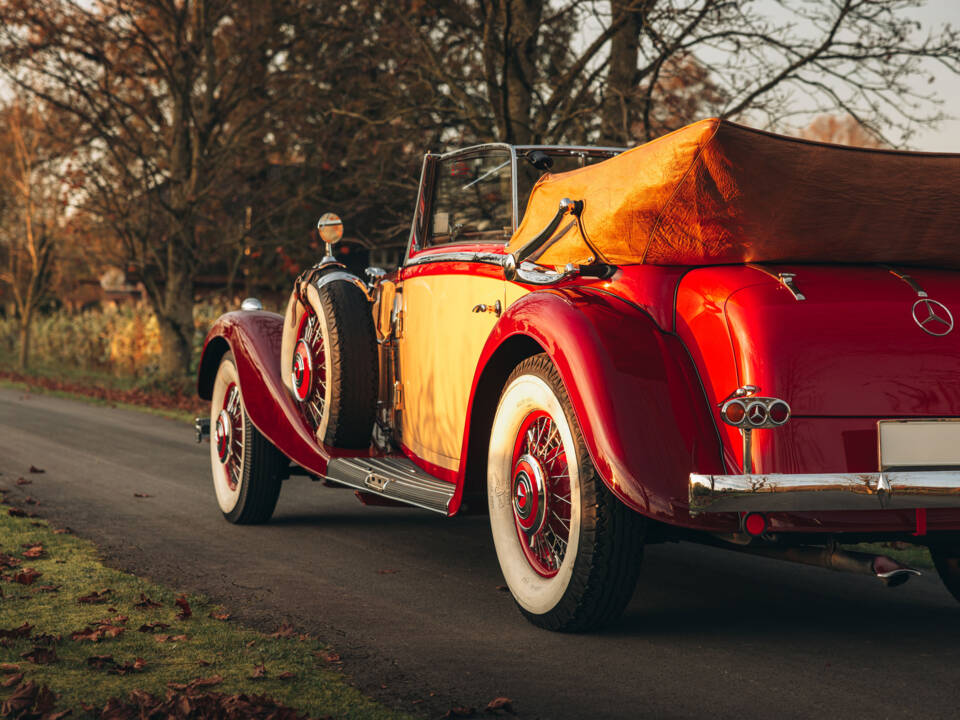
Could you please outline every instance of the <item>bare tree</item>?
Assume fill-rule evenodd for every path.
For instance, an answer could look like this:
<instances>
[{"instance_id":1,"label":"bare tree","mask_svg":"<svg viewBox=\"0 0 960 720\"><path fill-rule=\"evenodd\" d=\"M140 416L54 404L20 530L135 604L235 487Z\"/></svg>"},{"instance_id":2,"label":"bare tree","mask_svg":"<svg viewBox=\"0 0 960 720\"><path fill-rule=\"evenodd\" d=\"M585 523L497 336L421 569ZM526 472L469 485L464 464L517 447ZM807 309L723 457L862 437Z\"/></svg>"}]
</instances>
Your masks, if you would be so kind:
<instances>
[{"instance_id":1,"label":"bare tree","mask_svg":"<svg viewBox=\"0 0 960 720\"><path fill-rule=\"evenodd\" d=\"M9 287L19 320L19 342L18 367L24 369L29 365L31 327L36 309L48 296L52 274L53 255L62 221L65 195L51 167L53 159L47 155L50 147L44 143L44 124L38 108L26 108L17 102L3 110L0 144L4 149L0 157L0 182L5 200L2 209L3 222L0 226L0 255L6 255L0 271L0 280Z\"/></svg>"},{"instance_id":2,"label":"bare tree","mask_svg":"<svg viewBox=\"0 0 960 720\"><path fill-rule=\"evenodd\" d=\"M431 75L440 95L463 108L460 125L480 137L487 127L498 139L518 142L601 141L625 143L645 140L704 115L716 115L768 127L783 127L803 115L841 111L894 144L905 143L918 125L941 118L935 96L919 89L933 62L960 73L960 33L950 26L926 31L910 15L923 0L830 0L815 3L777 2L762 4L745 0L498 0L429 0L415 3L405 22L425 55L420 71ZM685 103L675 103L678 84L690 89ZM708 92L695 92L706 82ZM495 121L485 125L484 115Z\"/></svg>"},{"instance_id":3,"label":"bare tree","mask_svg":"<svg viewBox=\"0 0 960 720\"><path fill-rule=\"evenodd\" d=\"M296 95L296 87L282 82L291 76L283 60L292 32L286 0L235 3L225 0L103 0L94 4L80 0L10 0L0 3L0 63L15 87L64 111L73 119L72 134L84 143L84 151L76 160L76 173L83 187L82 208L97 215L119 238L129 263L137 270L158 318L163 344L161 371L180 374L189 368L193 329L194 277L219 247L218 219L212 211L223 195L235 191L231 182L243 168L260 163L274 139L264 119Z\"/></svg>"}]
</instances>

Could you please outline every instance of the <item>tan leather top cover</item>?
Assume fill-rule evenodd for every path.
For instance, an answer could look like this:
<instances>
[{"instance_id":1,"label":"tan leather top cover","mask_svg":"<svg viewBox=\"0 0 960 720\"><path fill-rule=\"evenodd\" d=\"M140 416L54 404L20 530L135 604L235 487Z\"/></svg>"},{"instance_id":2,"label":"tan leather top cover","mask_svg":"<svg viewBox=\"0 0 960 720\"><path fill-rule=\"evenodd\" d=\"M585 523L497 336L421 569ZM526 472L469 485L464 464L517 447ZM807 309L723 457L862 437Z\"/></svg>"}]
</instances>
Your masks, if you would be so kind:
<instances>
[{"instance_id":1,"label":"tan leather top cover","mask_svg":"<svg viewBox=\"0 0 960 720\"><path fill-rule=\"evenodd\" d=\"M769 133L710 118L691 125L605 161L573 171L542 177L533 189L523 221L507 247L513 253L549 223L563 197L584 201L583 223L589 238L607 262L615 264L700 265L752 262L796 262L883 263L960 267L960 155L865 149L818 143ZM564 220L547 248L532 258L545 266L587 262L591 256L576 224Z\"/></svg>"}]
</instances>

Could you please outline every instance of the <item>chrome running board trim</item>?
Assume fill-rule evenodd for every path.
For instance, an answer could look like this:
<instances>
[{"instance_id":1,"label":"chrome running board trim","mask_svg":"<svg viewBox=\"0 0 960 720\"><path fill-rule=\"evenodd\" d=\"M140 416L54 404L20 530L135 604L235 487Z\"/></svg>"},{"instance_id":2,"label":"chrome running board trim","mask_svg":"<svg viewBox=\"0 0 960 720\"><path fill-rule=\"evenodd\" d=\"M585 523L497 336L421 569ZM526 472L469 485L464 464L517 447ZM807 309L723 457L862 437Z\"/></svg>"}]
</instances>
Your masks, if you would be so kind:
<instances>
[{"instance_id":1,"label":"chrome running board trim","mask_svg":"<svg viewBox=\"0 0 960 720\"><path fill-rule=\"evenodd\" d=\"M456 489L454 484L440 480L422 470L405 457L378 457L374 458L332 458L328 464L326 478L359 490L446 515Z\"/></svg>"},{"instance_id":2,"label":"chrome running board trim","mask_svg":"<svg viewBox=\"0 0 960 720\"><path fill-rule=\"evenodd\" d=\"M960 470L896 471L877 473L710 475L691 474L689 478L689 498L691 516L702 512L790 512L813 511L936 508L960 508Z\"/></svg>"}]
</instances>

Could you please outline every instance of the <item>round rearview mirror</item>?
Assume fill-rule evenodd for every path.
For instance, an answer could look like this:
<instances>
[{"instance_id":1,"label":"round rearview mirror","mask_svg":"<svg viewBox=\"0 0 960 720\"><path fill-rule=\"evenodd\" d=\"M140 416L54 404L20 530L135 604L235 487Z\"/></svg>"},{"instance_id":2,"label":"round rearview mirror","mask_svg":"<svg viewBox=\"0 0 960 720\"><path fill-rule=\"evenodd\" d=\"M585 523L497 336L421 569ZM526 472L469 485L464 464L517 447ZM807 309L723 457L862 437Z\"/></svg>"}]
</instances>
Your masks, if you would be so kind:
<instances>
[{"instance_id":1,"label":"round rearview mirror","mask_svg":"<svg viewBox=\"0 0 960 720\"><path fill-rule=\"evenodd\" d=\"M343 235L343 227L341 219L336 214L328 212L323 215L319 220L317 226L321 238L327 245L332 245L340 241Z\"/></svg>"}]
</instances>

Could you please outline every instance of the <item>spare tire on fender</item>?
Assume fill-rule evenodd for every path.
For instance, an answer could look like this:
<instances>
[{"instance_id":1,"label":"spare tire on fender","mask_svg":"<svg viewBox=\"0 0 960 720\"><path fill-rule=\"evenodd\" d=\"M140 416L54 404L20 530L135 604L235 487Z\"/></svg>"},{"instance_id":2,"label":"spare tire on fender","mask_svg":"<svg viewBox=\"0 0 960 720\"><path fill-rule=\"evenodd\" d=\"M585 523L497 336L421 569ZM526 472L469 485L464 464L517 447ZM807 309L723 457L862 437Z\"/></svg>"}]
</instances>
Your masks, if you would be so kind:
<instances>
[{"instance_id":1,"label":"spare tire on fender","mask_svg":"<svg viewBox=\"0 0 960 720\"><path fill-rule=\"evenodd\" d=\"M378 358L375 331L369 302L357 279L341 271L330 270L325 274L311 273L305 283L299 280L287 306L281 351L281 366L284 383L293 395L308 425L322 444L339 448L362 449L369 446L375 418L378 383Z\"/></svg>"}]
</instances>

